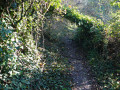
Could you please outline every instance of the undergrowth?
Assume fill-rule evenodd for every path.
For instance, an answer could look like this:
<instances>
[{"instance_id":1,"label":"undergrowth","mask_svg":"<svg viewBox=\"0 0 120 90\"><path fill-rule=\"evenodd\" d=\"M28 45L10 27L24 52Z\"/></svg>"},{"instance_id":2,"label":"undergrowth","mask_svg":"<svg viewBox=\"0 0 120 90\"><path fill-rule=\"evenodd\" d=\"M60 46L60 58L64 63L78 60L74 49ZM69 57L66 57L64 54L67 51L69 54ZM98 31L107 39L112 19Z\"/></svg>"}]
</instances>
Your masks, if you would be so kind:
<instances>
[{"instance_id":1,"label":"undergrowth","mask_svg":"<svg viewBox=\"0 0 120 90\"><path fill-rule=\"evenodd\" d=\"M3 74L0 79L1 79L1 84L3 85L0 85L0 89L6 89L19 90L23 89L30 90L55 90L59 89L64 90L71 90L69 74L69 66L67 58L62 57L60 54L60 48L59 43L55 42L51 42L47 41L45 43L45 49L44 49L40 47L36 50L36 45L35 47L34 44L30 50L35 50L35 52L33 51L34 53L38 53L37 55L41 56L40 57L38 62L37 58L33 63L32 58L35 58L35 55L34 57L30 56L31 54L28 48L28 53L25 54L25 55L21 53L23 56L18 58L19 62L17 65L15 69L12 68L12 71L9 70L8 75L3 73L3 70L2 72ZM13 63L12 61L13 66L16 65L14 61L12 59ZM9 69L11 68L8 65ZM31 39L29 39L29 40L33 40ZM28 38L27 40L28 42ZM17 48L16 46L15 48ZM32 49L33 48L35 49ZM37 51L38 50L40 51ZM33 56L33 53L32 54ZM15 59L16 61L16 58ZM6 68L7 70L7 67Z\"/></svg>"},{"instance_id":2,"label":"undergrowth","mask_svg":"<svg viewBox=\"0 0 120 90\"><path fill-rule=\"evenodd\" d=\"M43 47L47 47L49 46L44 46L43 39L44 38L43 27L45 19L45 15L47 11L48 11L50 6L54 6L58 9L60 6L60 0L31 0L3 0L1 1L0 2L0 90L46 90L61 89L68 90L70 89L70 85L68 77L68 70L67 59L60 56L58 52L53 52L57 48L52 48L51 49L52 45L50 46L51 50L50 51ZM43 44L40 47L39 44ZM42 37L42 41L40 41L41 39Z\"/></svg>"},{"instance_id":3,"label":"undergrowth","mask_svg":"<svg viewBox=\"0 0 120 90\"><path fill-rule=\"evenodd\" d=\"M76 30L76 34L74 39L78 44L82 45L83 49L86 51L87 55L88 62L89 62L92 67L93 71L93 72L96 76L96 79L101 87L101 89L105 89L116 90L120 89L120 78L119 74L120 64L119 59L120 61L120 47L119 30L120 32L119 27L119 14L116 15L116 18L113 19L110 24L106 25L100 20L95 19L95 18L84 15L79 13L75 10L70 8L66 8L66 14L63 16L72 22L76 23L78 25L78 29Z\"/></svg>"},{"instance_id":4,"label":"undergrowth","mask_svg":"<svg viewBox=\"0 0 120 90\"><path fill-rule=\"evenodd\" d=\"M38 89L45 90L53 90L57 89L64 90L68 90L72 88L70 88L69 69L68 60L60 55L59 50L62 48L55 45L55 42L48 46L47 44L44 45L44 35L43 26L46 14L58 13L62 16L75 23L79 27L76 31L75 39L77 43L82 44L83 48L87 51L88 55L88 61L93 68L93 72L94 72L99 83L102 89L108 89L115 90L120 89L120 51L120 29L119 31L120 25L120 13L116 14L114 19L110 23L109 21L110 25L106 25L100 20L95 19L95 18L80 14L75 10L70 8L63 8L64 13L59 9L60 5L60 0L40 0L36 1L32 0L12 0L6 1L2 0L0 3L0 89L27 90L40 90ZM59 42L59 41L64 33L58 33L55 37L55 33L48 32L48 36L50 33L53 38L50 39L53 41ZM42 48L38 43L43 45L45 48ZM38 40L42 38L42 42ZM59 38L56 36L61 36Z\"/></svg>"}]
</instances>

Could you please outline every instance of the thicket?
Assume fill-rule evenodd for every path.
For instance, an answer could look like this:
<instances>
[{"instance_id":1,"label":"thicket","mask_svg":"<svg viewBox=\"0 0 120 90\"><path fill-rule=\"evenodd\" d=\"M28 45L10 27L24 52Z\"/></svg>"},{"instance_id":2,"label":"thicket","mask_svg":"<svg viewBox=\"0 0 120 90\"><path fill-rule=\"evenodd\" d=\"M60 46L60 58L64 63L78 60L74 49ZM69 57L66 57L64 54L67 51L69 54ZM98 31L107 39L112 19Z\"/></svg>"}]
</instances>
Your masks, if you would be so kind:
<instances>
[{"instance_id":1,"label":"thicket","mask_svg":"<svg viewBox=\"0 0 120 90\"><path fill-rule=\"evenodd\" d=\"M0 3L0 89L37 89L65 89L70 87L69 83L66 79L67 75L67 71L65 75L64 72L66 67L61 60L62 59L66 61L65 59L61 57L56 55L55 53L51 53L44 50L45 48L45 39L43 30L45 18L45 16L53 13L58 13L63 15L62 11L59 9L61 6L59 0L1 0ZM96 80L97 79L104 88L109 89L120 89L120 79L119 75L120 69L119 71L120 65L120 28L120 16L119 11L116 13L114 13L114 18L110 21L108 25L104 25L102 21L79 13L75 10L70 8L64 8L65 13L64 17L78 25L78 28L76 32L75 40L84 47L88 54L89 63L93 66L94 72L97 76ZM115 0L114 5L120 6L119 1ZM46 60L48 60L47 66L45 72L43 69L46 63ZM50 61L53 60L54 62ZM59 62L59 64L56 63Z\"/></svg>"},{"instance_id":2,"label":"thicket","mask_svg":"<svg viewBox=\"0 0 120 90\"><path fill-rule=\"evenodd\" d=\"M120 79L119 75L120 63L120 16L119 9L116 13L112 13L114 14L112 19L110 20L108 24L104 24L101 20L94 18L81 14L77 11L73 9L69 8L66 8L67 13L63 16L66 18L73 22L74 22L78 25L78 29L77 29L75 38L76 42L83 46L84 50L88 53L87 56L89 60L89 62L92 66L93 68L93 72L96 74L97 78L96 78L101 86L102 86L102 89L120 89ZM110 4L118 5L119 7L119 1L115 1Z\"/></svg>"},{"instance_id":3,"label":"thicket","mask_svg":"<svg viewBox=\"0 0 120 90\"><path fill-rule=\"evenodd\" d=\"M65 0L62 1L66 4L64 5L67 6L71 5L71 8L73 8L77 9L78 12L83 14L86 15L90 16L95 17L98 19L100 19L104 22L107 23L108 20L112 19L111 13L112 14L114 12L116 12L119 8L115 6L113 6L115 7L111 6L111 2L115 0L70 0L72 1L68 0L63 1Z\"/></svg>"},{"instance_id":4,"label":"thicket","mask_svg":"<svg viewBox=\"0 0 120 90\"><path fill-rule=\"evenodd\" d=\"M100 20L98 20L94 18L81 14L80 14L74 10L67 9L67 14L66 12L65 17L73 22L74 22L78 25L78 29L76 33L75 40L79 42L79 43L83 42L82 43L84 47L84 48L89 49L93 49L93 48L98 50L102 50L101 49L103 46L105 34L103 29L104 27L103 22Z\"/></svg>"},{"instance_id":5,"label":"thicket","mask_svg":"<svg viewBox=\"0 0 120 90\"><path fill-rule=\"evenodd\" d=\"M50 6L54 6L57 10L61 7L60 0L0 0L0 89L20 90L23 89L27 90L32 90L32 89L36 90L43 89L41 90L48 89L56 89L69 88L70 86L69 82L67 79L67 73L65 69L66 67L65 63L61 62L60 63L61 59L65 60L67 59L62 58L60 55L53 52L45 49L45 42L44 34L43 30L46 17L45 16L46 14L49 10Z\"/></svg>"}]
</instances>

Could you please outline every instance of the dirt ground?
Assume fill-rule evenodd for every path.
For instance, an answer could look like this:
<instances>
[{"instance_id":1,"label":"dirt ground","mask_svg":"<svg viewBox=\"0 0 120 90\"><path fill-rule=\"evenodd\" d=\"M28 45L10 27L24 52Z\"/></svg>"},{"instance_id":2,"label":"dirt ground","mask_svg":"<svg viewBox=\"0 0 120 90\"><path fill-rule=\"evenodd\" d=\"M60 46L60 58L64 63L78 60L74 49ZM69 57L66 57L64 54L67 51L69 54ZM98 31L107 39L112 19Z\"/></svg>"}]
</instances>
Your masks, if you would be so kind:
<instances>
[{"instance_id":1,"label":"dirt ground","mask_svg":"<svg viewBox=\"0 0 120 90\"><path fill-rule=\"evenodd\" d=\"M65 48L63 56L67 57L69 59L69 63L71 66L70 72L70 76L72 79L71 78L72 82L72 90L100 90L98 87L97 83L96 83L94 78L90 70L90 68L85 60L86 60L84 55L83 54L83 50L80 50L73 40L69 39L69 37L65 37L64 40Z\"/></svg>"}]
</instances>

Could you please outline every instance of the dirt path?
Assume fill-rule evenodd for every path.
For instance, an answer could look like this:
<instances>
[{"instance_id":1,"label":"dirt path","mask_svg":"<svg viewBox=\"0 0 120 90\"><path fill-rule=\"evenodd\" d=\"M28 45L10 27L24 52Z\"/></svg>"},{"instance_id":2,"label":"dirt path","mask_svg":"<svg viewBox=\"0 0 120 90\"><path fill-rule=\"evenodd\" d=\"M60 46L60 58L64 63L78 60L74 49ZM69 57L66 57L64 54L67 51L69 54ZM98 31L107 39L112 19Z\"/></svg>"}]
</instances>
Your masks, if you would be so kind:
<instances>
[{"instance_id":1,"label":"dirt path","mask_svg":"<svg viewBox=\"0 0 120 90\"><path fill-rule=\"evenodd\" d=\"M80 49L76 48L79 46L76 46L76 45L73 41L66 37L64 40L65 46L65 50L64 54L65 52L64 56L65 56L69 59L69 63L70 63L72 67L71 66L71 71L70 75L72 79L72 86L73 84L72 90L101 90L96 88L95 80L93 79L91 74L90 73L90 69L88 65L86 68L85 60L82 55L82 51L81 53L82 49L80 52Z\"/></svg>"},{"instance_id":2,"label":"dirt path","mask_svg":"<svg viewBox=\"0 0 120 90\"><path fill-rule=\"evenodd\" d=\"M72 83L73 87L72 90L101 90L94 87L96 86L95 81L93 77L90 73L90 68L85 61L85 59L83 55L82 55L83 53L81 49L77 47L80 47L76 45L74 41L70 40L73 39L76 33L77 28L78 28L75 23L72 23L68 20L64 18L64 19L61 17L56 17L60 19L58 20L64 20L62 21L57 21L56 19L54 20L52 25L53 25L51 30L54 30L50 32L50 35L55 35L50 37L59 37L58 40L59 40L65 44L64 48L60 48L65 50L61 50L61 52L62 56L67 57L69 60L69 64L72 66L71 69L70 77L72 78ZM53 28L56 27L58 28Z\"/></svg>"}]
</instances>

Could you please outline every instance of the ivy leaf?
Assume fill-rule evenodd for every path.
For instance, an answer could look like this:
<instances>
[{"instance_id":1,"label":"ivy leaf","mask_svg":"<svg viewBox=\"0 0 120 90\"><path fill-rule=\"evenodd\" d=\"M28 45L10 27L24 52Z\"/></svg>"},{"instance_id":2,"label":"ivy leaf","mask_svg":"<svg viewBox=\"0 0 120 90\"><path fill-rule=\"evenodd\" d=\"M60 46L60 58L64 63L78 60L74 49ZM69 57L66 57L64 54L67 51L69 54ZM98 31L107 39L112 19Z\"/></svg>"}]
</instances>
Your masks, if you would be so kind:
<instances>
[{"instance_id":1,"label":"ivy leaf","mask_svg":"<svg viewBox=\"0 0 120 90\"><path fill-rule=\"evenodd\" d=\"M22 80L21 82L26 84L30 84L30 82L26 80Z\"/></svg>"}]
</instances>

